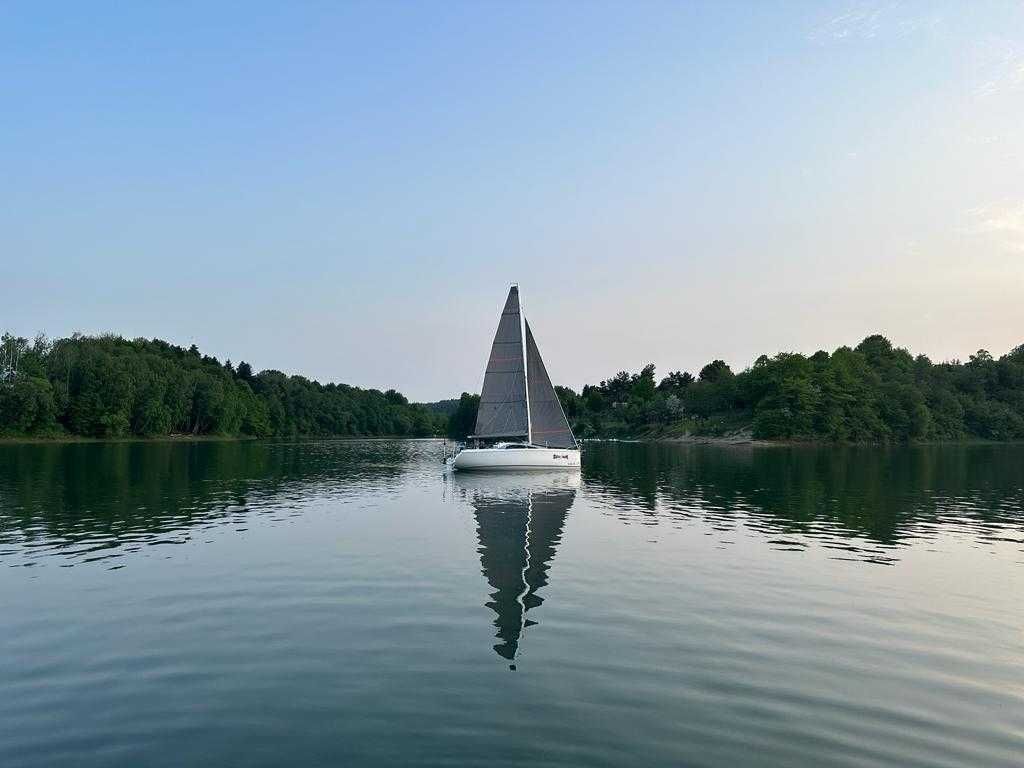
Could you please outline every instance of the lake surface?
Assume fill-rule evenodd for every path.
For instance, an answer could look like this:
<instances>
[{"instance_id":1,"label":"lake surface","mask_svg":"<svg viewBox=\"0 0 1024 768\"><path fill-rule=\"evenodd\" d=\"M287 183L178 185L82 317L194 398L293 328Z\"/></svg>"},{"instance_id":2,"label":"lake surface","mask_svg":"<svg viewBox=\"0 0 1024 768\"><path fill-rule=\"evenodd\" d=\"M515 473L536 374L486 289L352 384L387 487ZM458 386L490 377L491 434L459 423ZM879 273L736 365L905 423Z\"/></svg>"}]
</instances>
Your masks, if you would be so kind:
<instances>
[{"instance_id":1,"label":"lake surface","mask_svg":"<svg viewBox=\"0 0 1024 768\"><path fill-rule=\"evenodd\" d=\"M577 475L443 476L438 441L325 442L149 443L0 446L0 766L520 765L525 766L1018 766L1024 763L1024 446L840 449L590 444Z\"/></svg>"}]
</instances>

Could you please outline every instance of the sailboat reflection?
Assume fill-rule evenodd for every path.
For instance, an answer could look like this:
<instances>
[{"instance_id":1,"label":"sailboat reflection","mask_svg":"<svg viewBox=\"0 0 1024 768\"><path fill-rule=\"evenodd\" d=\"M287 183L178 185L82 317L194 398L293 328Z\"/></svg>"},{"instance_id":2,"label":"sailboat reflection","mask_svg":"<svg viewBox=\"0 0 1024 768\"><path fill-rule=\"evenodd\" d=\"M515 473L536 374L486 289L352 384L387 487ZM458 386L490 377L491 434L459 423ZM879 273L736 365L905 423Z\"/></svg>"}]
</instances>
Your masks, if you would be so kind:
<instances>
[{"instance_id":1,"label":"sailboat reflection","mask_svg":"<svg viewBox=\"0 0 1024 768\"><path fill-rule=\"evenodd\" d=\"M497 642L493 649L509 662L514 671L526 628L538 623L526 617L527 613L541 605L544 599L537 593L549 582L547 575L580 481L579 474L554 472L542 474L452 475L453 491L472 505L476 522L481 569L492 590L486 606L494 611Z\"/></svg>"}]
</instances>

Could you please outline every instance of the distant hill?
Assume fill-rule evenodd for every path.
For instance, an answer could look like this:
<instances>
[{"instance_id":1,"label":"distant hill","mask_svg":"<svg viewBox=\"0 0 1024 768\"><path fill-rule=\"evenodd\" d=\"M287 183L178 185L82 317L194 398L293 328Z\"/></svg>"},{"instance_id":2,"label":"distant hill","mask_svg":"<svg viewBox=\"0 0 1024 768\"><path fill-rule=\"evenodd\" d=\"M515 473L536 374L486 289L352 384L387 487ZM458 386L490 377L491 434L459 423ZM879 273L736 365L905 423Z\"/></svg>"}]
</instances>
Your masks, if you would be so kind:
<instances>
[{"instance_id":1,"label":"distant hill","mask_svg":"<svg viewBox=\"0 0 1024 768\"><path fill-rule=\"evenodd\" d=\"M821 350L810 356L788 352L759 357L751 367L736 374L720 359L706 365L697 376L676 370L658 382L653 364L636 373L622 372L595 386L585 386L579 394L561 387L556 388L567 416L578 437L675 437L683 434L717 436L749 431L755 439L877 443L975 439L1024 440L1024 344L997 359L982 349L963 363L958 361L934 363L924 355L913 356L881 335L872 335L853 348L843 346L830 353Z\"/></svg>"},{"instance_id":2,"label":"distant hill","mask_svg":"<svg viewBox=\"0 0 1024 768\"><path fill-rule=\"evenodd\" d=\"M41 335L33 342L7 334L0 337L0 436L14 435L114 437L180 434L270 437L315 436L399 436L422 437L445 434L448 416L411 403L398 391L367 390L343 384L325 384L272 370L257 373L244 361L236 366L202 354L195 345L187 350L160 340L126 339L116 336L75 336L52 341Z\"/></svg>"},{"instance_id":3,"label":"distant hill","mask_svg":"<svg viewBox=\"0 0 1024 768\"><path fill-rule=\"evenodd\" d=\"M751 367L735 374L722 359L707 364L696 375L676 370L658 381L653 364L636 373L624 371L596 385L585 385L580 393L564 387L555 387L563 408L577 438L658 438L743 436L769 440L799 440L848 443L1024 439L1024 344L997 358L982 349L967 360L934 363L924 355L913 356L881 335L872 335L853 348L844 345L831 353L821 350L810 356L788 352L759 357ZM463 437L474 428L478 397L463 394L460 409L448 415L448 436Z\"/></svg>"},{"instance_id":4,"label":"distant hill","mask_svg":"<svg viewBox=\"0 0 1024 768\"><path fill-rule=\"evenodd\" d=\"M435 402L419 404L430 412L448 417L455 413L459 404L459 399L449 399Z\"/></svg>"},{"instance_id":5,"label":"distant hill","mask_svg":"<svg viewBox=\"0 0 1024 768\"><path fill-rule=\"evenodd\" d=\"M750 368L736 373L722 360L712 361L695 375L677 370L658 380L652 364L635 373L625 371L579 391L555 387L565 413L577 437L660 437L749 435L756 439L873 443L977 439L1024 440L1024 344L997 358L982 349L967 360L935 363L923 355L914 356L877 334L855 346L811 354L782 353L759 357ZM256 372L244 361L236 365L158 340L76 335L52 341L41 335L32 343L5 333L0 339L0 437L21 435L113 437L179 434L272 437L311 436L440 436L462 438L474 430L479 394L415 405L395 390L366 390L342 384L325 384L271 370Z\"/></svg>"}]
</instances>

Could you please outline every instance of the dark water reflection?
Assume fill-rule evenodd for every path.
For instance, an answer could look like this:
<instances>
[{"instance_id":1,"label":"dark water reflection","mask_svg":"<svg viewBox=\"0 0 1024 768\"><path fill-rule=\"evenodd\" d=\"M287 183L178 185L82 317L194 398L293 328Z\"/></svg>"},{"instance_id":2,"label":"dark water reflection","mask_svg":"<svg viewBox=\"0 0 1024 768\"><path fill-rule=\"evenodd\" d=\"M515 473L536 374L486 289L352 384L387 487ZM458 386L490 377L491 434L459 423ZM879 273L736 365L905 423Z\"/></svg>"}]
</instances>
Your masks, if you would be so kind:
<instances>
[{"instance_id":1,"label":"dark water reflection","mask_svg":"<svg viewBox=\"0 0 1024 768\"><path fill-rule=\"evenodd\" d=\"M524 630L537 623L526 617L528 612L544 603L539 591L547 584L550 565L562 536L566 518L574 502L579 481L578 473L563 474L556 471L539 476L513 473L501 477L469 474L454 475L451 482L461 498L472 505L477 526L481 570L493 591L486 606L497 614L494 621L499 641L493 648L503 658L514 662Z\"/></svg>"},{"instance_id":2,"label":"dark water reflection","mask_svg":"<svg viewBox=\"0 0 1024 768\"><path fill-rule=\"evenodd\" d=\"M693 446L647 443L590 443L583 474L587 492L623 521L656 525L695 515L722 532L739 525L774 535L777 546L801 548L814 538L827 538L832 545L880 564L898 556L898 547L949 528L973 532L980 541L1024 543L1020 525L1024 501L1024 445L922 446L907 448L773 448ZM265 442L130 443L0 446L0 543L17 543L67 557L67 564L110 557L168 534L191 535L191 529L224 524L245 525L250 512L282 516L300 513L310 495L342 498L396 491L404 474L433 479L436 474L430 441ZM535 478L521 475L511 481L472 480L465 475L459 486L476 509L482 548L486 549L488 510L508 511L517 505L524 520ZM563 521L575 495L568 495Z\"/></svg>"},{"instance_id":3,"label":"dark water reflection","mask_svg":"<svg viewBox=\"0 0 1024 768\"><path fill-rule=\"evenodd\" d=\"M138 442L84 444L0 445L0 545L17 543L31 551L32 557L20 560L22 565L37 564L38 558L57 553L64 559L63 565L116 558L146 545L180 542L213 525L246 526L251 511L279 518L301 512L310 495L355 497L365 492L387 492L409 468L423 444L415 441L305 442L272 443L213 441L196 443Z\"/></svg>"},{"instance_id":4,"label":"dark water reflection","mask_svg":"<svg viewBox=\"0 0 1024 768\"><path fill-rule=\"evenodd\" d=\"M582 474L443 476L439 443L428 441L0 445L0 766L353 765L885 765L1014 766L1024 759L1024 446L930 446L892 449L760 448L626 444L588 444Z\"/></svg>"},{"instance_id":5,"label":"dark water reflection","mask_svg":"<svg viewBox=\"0 0 1024 768\"><path fill-rule=\"evenodd\" d=\"M1024 445L922 446L895 448L863 447L805 447L695 446L683 448L668 444L597 444L588 445L586 475L589 489L627 503L619 512L623 518L653 524L678 516L698 515L722 531L738 524L779 536L775 543L784 547L804 547L809 538L827 538L840 548L862 553L858 541L873 544L864 559L883 563L898 555L898 547L949 528L973 532L980 541L1005 541L1024 545L1020 529L1024 504Z\"/></svg>"}]
</instances>

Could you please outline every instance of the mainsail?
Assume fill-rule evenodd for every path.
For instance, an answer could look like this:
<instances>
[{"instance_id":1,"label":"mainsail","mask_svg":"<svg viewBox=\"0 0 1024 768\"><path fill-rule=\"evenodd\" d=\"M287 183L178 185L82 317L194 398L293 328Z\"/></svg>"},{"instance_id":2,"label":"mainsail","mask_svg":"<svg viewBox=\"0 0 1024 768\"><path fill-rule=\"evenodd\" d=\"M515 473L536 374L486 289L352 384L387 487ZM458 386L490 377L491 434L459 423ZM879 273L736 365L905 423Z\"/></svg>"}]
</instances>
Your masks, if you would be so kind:
<instances>
[{"instance_id":1,"label":"mainsail","mask_svg":"<svg viewBox=\"0 0 1024 768\"><path fill-rule=\"evenodd\" d=\"M525 438L531 443L557 448L576 448L576 442L542 360L530 327L522 316L518 288L514 285L509 292L492 347L484 379L473 438Z\"/></svg>"},{"instance_id":2,"label":"mainsail","mask_svg":"<svg viewBox=\"0 0 1024 768\"><path fill-rule=\"evenodd\" d=\"M529 437L529 427L527 407L523 338L518 288L513 286L510 290L495 336L485 374L473 438L490 438Z\"/></svg>"}]
</instances>

